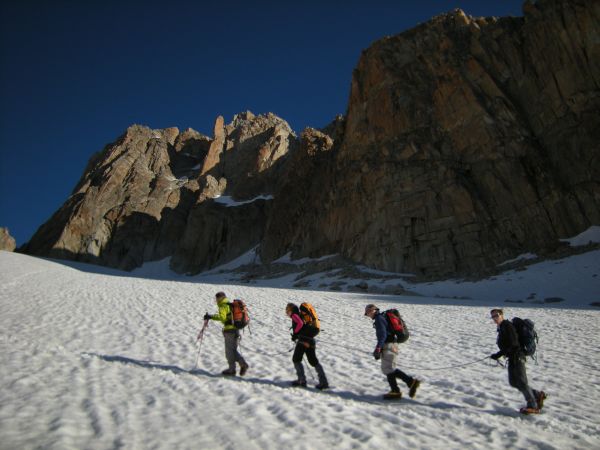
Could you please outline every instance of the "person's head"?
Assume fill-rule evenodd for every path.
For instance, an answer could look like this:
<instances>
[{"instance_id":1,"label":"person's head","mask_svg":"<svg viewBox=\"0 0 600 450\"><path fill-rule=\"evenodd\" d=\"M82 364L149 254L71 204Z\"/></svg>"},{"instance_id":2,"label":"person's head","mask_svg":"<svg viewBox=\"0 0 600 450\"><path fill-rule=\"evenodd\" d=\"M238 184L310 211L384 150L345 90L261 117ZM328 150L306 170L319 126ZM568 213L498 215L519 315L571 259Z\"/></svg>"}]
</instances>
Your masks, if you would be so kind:
<instances>
[{"instance_id":1,"label":"person's head","mask_svg":"<svg viewBox=\"0 0 600 450\"><path fill-rule=\"evenodd\" d=\"M216 302L219 302L221 299L226 297L226 295L225 293L221 291L222 292L218 292L215 294L215 298Z\"/></svg>"},{"instance_id":2,"label":"person's head","mask_svg":"<svg viewBox=\"0 0 600 450\"><path fill-rule=\"evenodd\" d=\"M490 314L492 319L496 324L500 324L504 319L504 315L502 309L495 308L490 311Z\"/></svg>"},{"instance_id":3,"label":"person's head","mask_svg":"<svg viewBox=\"0 0 600 450\"><path fill-rule=\"evenodd\" d=\"M372 304L368 304L365 308L365 311L364 315L369 317L373 319L375 316L379 311L379 310L376 305Z\"/></svg>"},{"instance_id":4,"label":"person's head","mask_svg":"<svg viewBox=\"0 0 600 450\"><path fill-rule=\"evenodd\" d=\"M286 306L285 313L286 311L286 315L291 316L295 311L296 313L298 309L297 307L294 303L288 303Z\"/></svg>"}]
</instances>

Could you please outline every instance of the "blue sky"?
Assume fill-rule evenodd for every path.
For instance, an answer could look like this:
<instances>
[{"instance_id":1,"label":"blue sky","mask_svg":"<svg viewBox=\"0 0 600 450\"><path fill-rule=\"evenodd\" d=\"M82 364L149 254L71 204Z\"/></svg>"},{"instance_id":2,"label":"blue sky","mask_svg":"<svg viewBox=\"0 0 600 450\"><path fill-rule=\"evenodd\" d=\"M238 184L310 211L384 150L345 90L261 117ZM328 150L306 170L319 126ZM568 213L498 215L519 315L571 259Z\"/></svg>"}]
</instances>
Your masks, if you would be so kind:
<instances>
[{"instance_id":1,"label":"blue sky","mask_svg":"<svg viewBox=\"0 0 600 450\"><path fill-rule=\"evenodd\" d=\"M167 1L59 0L52 1L6 0L0 6L0 226L7 226L20 246L61 206L77 183L91 155L113 141L131 124L142 124L153 128L190 127L211 136L215 117L222 114L228 123L236 113L249 110L256 114L272 112L288 121L297 133L307 126L321 127L345 112L352 72L363 49L384 36L397 34L457 6L474 16L521 16L521 0L387 1L250 1L240 2Z\"/></svg>"}]
</instances>

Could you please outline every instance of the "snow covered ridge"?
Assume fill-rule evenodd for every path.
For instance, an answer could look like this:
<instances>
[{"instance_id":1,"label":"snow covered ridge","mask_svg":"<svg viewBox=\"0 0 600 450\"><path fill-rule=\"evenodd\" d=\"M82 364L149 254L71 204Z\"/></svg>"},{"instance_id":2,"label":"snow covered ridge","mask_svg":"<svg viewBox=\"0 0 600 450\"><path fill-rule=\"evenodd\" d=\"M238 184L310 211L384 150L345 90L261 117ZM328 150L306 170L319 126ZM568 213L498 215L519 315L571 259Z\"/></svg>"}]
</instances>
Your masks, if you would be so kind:
<instances>
[{"instance_id":1,"label":"snow covered ridge","mask_svg":"<svg viewBox=\"0 0 600 450\"><path fill-rule=\"evenodd\" d=\"M217 203L223 204L228 207L233 207L251 203L258 200L272 200L275 198L271 195L261 195L252 199L243 201L235 201L232 197L228 196L219 196L214 198L214 201Z\"/></svg>"},{"instance_id":2,"label":"snow covered ridge","mask_svg":"<svg viewBox=\"0 0 600 450\"><path fill-rule=\"evenodd\" d=\"M560 305L505 306L505 315L532 318L540 335L538 364L527 364L530 384L549 393L542 415L523 417L516 410L524 404L521 394L508 386L506 371L487 357L497 349L495 325L488 319L494 291L503 285L517 290L511 281L481 286L480 306L432 297L389 296L230 284L214 275L212 282L155 280L130 277L127 273L75 263L61 263L0 251L0 434L3 448L90 449L118 448L137 449L249 449L400 448L423 449L600 449L599 377L600 363L597 358L600 311L588 308L572 309ZM405 395L401 402L387 403L380 400L388 385L371 353L376 342L371 321L362 314L366 303L399 308L411 331L411 339L400 347L399 368L423 380L415 400ZM245 377L223 378L218 374L225 366L221 329L212 322L205 334L197 371L193 369L199 349L194 340L206 311L214 311L214 293L220 290L245 299L252 312L251 333L244 333L240 348L251 367ZM307 368L310 388L298 390L287 387L295 375L290 353L289 320L284 313L286 302L310 301L318 311L322 326L316 352L333 388L319 394ZM575 265L566 260L546 282L555 286L569 285ZM430 285L431 293L445 296L448 285ZM539 282L529 271L519 272L532 286Z\"/></svg>"},{"instance_id":3,"label":"snow covered ridge","mask_svg":"<svg viewBox=\"0 0 600 450\"><path fill-rule=\"evenodd\" d=\"M560 242L568 243L570 247L581 247L600 243L600 226L593 226L576 236L570 238L560 239ZM513 264L513 263L518 262L538 259L538 255L530 253L520 255L513 259L504 262L498 265L500 267Z\"/></svg>"},{"instance_id":4,"label":"snow covered ridge","mask_svg":"<svg viewBox=\"0 0 600 450\"><path fill-rule=\"evenodd\" d=\"M508 305L517 304L533 306L541 304L580 308L600 306L600 249L553 260L538 261L507 270L482 280L453 279L433 282L418 282L411 274L400 274L373 270L366 267L352 265L336 254L314 259L304 258L293 261L289 254L269 265L263 265L255 248L235 260L204 273L190 277L173 273L169 268L169 259L146 264L141 268L122 275L167 280L176 280L190 282L239 284L261 287L292 288L307 290L333 291L382 296L386 295L436 298L440 303L466 305ZM90 266L87 270L94 271L112 270ZM63 262L77 267L78 263Z\"/></svg>"},{"instance_id":5,"label":"snow covered ridge","mask_svg":"<svg viewBox=\"0 0 600 450\"><path fill-rule=\"evenodd\" d=\"M565 242L574 247L579 246L583 246L596 243L600 243L600 226L592 226L587 230L580 234L574 237L565 239L561 239L561 242Z\"/></svg>"}]
</instances>

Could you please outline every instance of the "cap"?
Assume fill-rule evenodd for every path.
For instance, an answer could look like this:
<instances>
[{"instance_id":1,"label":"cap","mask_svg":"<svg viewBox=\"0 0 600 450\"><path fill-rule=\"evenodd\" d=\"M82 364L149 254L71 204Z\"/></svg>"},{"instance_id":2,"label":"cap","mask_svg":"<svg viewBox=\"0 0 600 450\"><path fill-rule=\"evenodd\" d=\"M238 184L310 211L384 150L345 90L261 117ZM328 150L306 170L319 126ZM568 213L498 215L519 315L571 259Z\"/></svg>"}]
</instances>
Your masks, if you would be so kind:
<instances>
[{"instance_id":1,"label":"cap","mask_svg":"<svg viewBox=\"0 0 600 450\"><path fill-rule=\"evenodd\" d=\"M366 315L373 310L378 310L378 308L373 304L367 304L365 308L365 315Z\"/></svg>"}]
</instances>

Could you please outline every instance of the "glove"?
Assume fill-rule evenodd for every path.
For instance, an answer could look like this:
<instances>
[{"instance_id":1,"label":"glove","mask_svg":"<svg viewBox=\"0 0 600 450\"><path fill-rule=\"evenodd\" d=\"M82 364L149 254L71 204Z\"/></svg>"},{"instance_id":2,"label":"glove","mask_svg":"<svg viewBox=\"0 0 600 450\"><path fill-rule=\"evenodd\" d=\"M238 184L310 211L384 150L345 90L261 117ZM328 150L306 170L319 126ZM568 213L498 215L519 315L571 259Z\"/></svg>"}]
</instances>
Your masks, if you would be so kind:
<instances>
[{"instance_id":1,"label":"glove","mask_svg":"<svg viewBox=\"0 0 600 450\"><path fill-rule=\"evenodd\" d=\"M211 316L207 313L206 313L203 318L205 320L210 320L211 318Z\"/></svg>"},{"instance_id":2,"label":"glove","mask_svg":"<svg viewBox=\"0 0 600 450\"><path fill-rule=\"evenodd\" d=\"M373 356L375 360L379 360L381 358L381 354L382 352L381 348L378 347L374 350L373 355Z\"/></svg>"},{"instance_id":3,"label":"glove","mask_svg":"<svg viewBox=\"0 0 600 450\"><path fill-rule=\"evenodd\" d=\"M296 340L297 342L298 336L297 334L296 334L292 334L291 336L291 340L295 342Z\"/></svg>"},{"instance_id":4,"label":"glove","mask_svg":"<svg viewBox=\"0 0 600 450\"><path fill-rule=\"evenodd\" d=\"M497 361L501 356L500 354L496 353L490 355L490 358Z\"/></svg>"}]
</instances>

